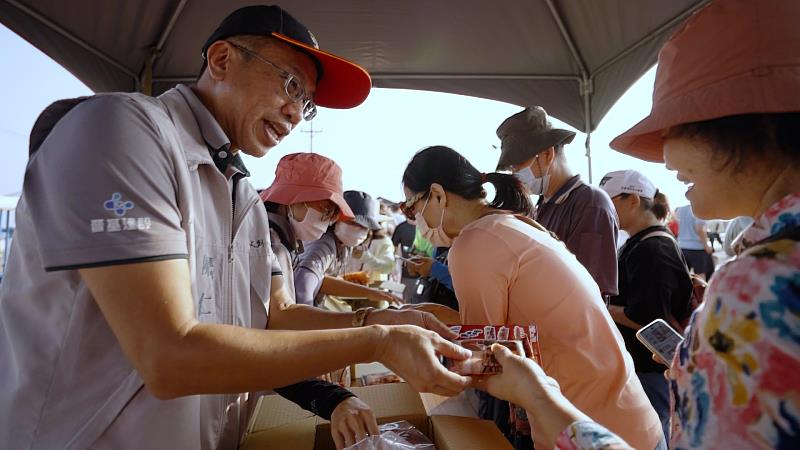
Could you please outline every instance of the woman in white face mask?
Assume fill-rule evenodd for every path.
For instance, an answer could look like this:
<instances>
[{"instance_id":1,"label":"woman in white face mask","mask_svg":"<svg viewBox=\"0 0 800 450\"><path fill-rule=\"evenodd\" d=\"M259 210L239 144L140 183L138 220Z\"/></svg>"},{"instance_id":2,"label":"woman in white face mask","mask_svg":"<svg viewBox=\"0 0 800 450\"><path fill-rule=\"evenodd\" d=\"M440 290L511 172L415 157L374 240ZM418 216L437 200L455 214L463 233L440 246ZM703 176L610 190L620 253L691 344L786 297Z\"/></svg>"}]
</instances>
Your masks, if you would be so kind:
<instances>
[{"instance_id":1,"label":"woman in white face mask","mask_svg":"<svg viewBox=\"0 0 800 450\"><path fill-rule=\"evenodd\" d=\"M411 324L432 330L451 338L448 328L431 314L421 311L400 311L396 310L341 312L327 311L304 304L294 304L295 292L294 262L303 251L303 242L312 243L320 238L339 219L346 221L353 220L357 217L343 196L341 169L335 162L318 154L300 153L284 156L278 164L273 184L261 193L269 218L271 247L281 267L283 285L287 286L292 296L271 299L269 306L269 328L274 329L326 329L378 324ZM303 407L331 420L331 431L335 440L354 442L361 440L366 432L373 434L378 433L376 421L369 407L348 391L336 385L313 379L276 390L279 394ZM365 287L354 285L360 296L375 295L371 289L364 295ZM250 245L256 247L266 243L254 240Z\"/></svg>"},{"instance_id":2,"label":"woman in white face mask","mask_svg":"<svg viewBox=\"0 0 800 450\"><path fill-rule=\"evenodd\" d=\"M378 302L401 303L400 299L389 293L344 280L345 266L351 256L353 249L362 245L367 241L370 231L376 231L381 229L379 222L379 203L368 194L360 191L346 191L343 196L353 213L353 218L341 220L332 227L318 240L307 245L305 251L299 256L295 266L294 273L298 302L309 302L332 309L339 309L344 306L325 296L359 297Z\"/></svg>"},{"instance_id":3,"label":"woman in white face mask","mask_svg":"<svg viewBox=\"0 0 800 450\"><path fill-rule=\"evenodd\" d=\"M402 179L406 196L403 210L407 217L414 217L421 233L436 246L450 247L449 266L463 324L487 325L537 325L545 372L558 381L566 397L582 406L584 411L624 437L638 448L654 448L662 436L661 425L634 373L634 367L592 277L563 244L537 223L526 217L532 207L526 190L514 175L499 173L482 174L462 156L450 148L438 146L425 149L416 154L406 168ZM493 411L484 417L493 420L504 431L514 435L517 441L524 439L525 427L510 430L508 416L494 412L508 411L487 395L482 395L483 411ZM535 434L536 448L553 448L555 443ZM483 185L488 182L493 185L496 195L493 201L487 201Z\"/></svg>"}]
</instances>

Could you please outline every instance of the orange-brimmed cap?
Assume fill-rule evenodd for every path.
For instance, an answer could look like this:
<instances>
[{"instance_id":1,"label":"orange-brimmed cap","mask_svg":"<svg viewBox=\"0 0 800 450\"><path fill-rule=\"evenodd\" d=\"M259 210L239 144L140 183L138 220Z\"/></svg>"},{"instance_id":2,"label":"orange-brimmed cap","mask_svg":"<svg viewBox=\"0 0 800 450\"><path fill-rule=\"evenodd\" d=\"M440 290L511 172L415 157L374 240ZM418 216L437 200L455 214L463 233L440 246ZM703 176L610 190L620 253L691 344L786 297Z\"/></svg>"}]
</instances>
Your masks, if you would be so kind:
<instances>
[{"instance_id":1,"label":"orange-brimmed cap","mask_svg":"<svg viewBox=\"0 0 800 450\"><path fill-rule=\"evenodd\" d=\"M690 17L662 48L659 54L651 111L649 116L613 140L610 145L614 149L641 159L656 162L663 161L663 133L672 126L736 115L794 112L800 111L800 0L717 0Z\"/></svg>"},{"instance_id":2,"label":"orange-brimmed cap","mask_svg":"<svg viewBox=\"0 0 800 450\"><path fill-rule=\"evenodd\" d=\"M260 196L262 200L284 205L314 201L331 200L339 207L341 219L354 220L354 214L350 207L343 197L342 170L334 161L318 154L306 153L297 153L284 156L278 163L275 173L275 178L272 185L261 192Z\"/></svg>"},{"instance_id":3,"label":"orange-brimmed cap","mask_svg":"<svg viewBox=\"0 0 800 450\"><path fill-rule=\"evenodd\" d=\"M360 105L367 97L371 88L371 78L367 71L355 63L319 49L316 39L309 29L277 5L255 5L237 9L225 18L204 44L201 54L205 57L207 49L216 41L239 35L255 35L272 36L293 46L306 53L313 58L317 66L318 74L314 103L322 107L345 109Z\"/></svg>"}]
</instances>

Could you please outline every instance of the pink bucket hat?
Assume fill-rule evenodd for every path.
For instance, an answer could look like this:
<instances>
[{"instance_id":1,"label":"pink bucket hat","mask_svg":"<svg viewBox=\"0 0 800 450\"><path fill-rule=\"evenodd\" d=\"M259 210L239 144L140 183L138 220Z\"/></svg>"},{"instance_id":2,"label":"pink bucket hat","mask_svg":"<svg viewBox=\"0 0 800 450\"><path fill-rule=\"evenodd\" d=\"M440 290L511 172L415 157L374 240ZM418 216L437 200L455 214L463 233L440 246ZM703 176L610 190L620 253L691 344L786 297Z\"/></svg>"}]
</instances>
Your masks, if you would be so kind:
<instances>
[{"instance_id":1,"label":"pink bucket hat","mask_svg":"<svg viewBox=\"0 0 800 450\"><path fill-rule=\"evenodd\" d=\"M284 205L313 201L331 200L340 208L340 218L351 220L354 218L354 214L343 197L342 170L334 161L318 154L306 153L297 153L284 156L279 162L276 169L274 182L270 187L261 192L260 196L262 200Z\"/></svg>"},{"instance_id":2,"label":"pink bucket hat","mask_svg":"<svg viewBox=\"0 0 800 450\"><path fill-rule=\"evenodd\" d=\"M756 113L779 113L800 111L800 0L717 0L691 16L660 50L650 115L611 142L610 146L619 151L647 161L663 162L663 132L672 126L736 115Z\"/></svg>"}]
</instances>

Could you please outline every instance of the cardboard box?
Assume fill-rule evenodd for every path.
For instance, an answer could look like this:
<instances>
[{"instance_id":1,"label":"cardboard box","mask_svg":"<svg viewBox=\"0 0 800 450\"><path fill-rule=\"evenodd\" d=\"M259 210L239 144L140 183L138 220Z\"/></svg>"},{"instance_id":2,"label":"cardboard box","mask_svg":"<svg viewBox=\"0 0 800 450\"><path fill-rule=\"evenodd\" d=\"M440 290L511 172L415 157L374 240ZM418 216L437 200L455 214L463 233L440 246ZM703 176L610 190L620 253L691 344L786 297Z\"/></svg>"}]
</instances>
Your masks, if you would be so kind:
<instances>
[{"instance_id":1,"label":"cardboard box","mask_svg":"<svg viewBox=\"0 0 800 450\"><path fill-rule=\"evenodd\" d=\"M511 446L492 422L468 417L444 416L429 417L421 396L404 382L351 389L355 394L372 408L379 424L406 420L432 439L438 450L511 450ZM260 398L241 448L245 450L291 449L296 450L336 450L330 434L330 423L278 396L272 395Z\"/></svg>"}]
</instances>

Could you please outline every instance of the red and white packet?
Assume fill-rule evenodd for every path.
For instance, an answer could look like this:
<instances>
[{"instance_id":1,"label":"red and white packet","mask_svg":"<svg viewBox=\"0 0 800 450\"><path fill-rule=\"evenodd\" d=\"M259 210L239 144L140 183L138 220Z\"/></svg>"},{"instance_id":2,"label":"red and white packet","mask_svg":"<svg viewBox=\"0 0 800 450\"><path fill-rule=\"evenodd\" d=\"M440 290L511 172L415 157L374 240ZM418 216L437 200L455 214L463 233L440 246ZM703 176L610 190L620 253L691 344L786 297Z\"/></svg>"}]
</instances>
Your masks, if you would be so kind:
<instances>
[{"instance_id":1,"label":"red and white packet","mask_svg":"<svg viewBox=\"0 0 800 450\"><path fill-rule=\"evenodd\" d=\"M541 366L541 353L539 345L537 327L533 325L450 325L450 330L459 335L455 342L461 344L467 343L469 348L475 346L476 341L484 341L485 346L490 346L492 341L496 341L510 348L515 353L520 354L514 348L522 348L526 357L532 358ZM473 357L465 361L456 361L445 358L443 362L450 370L465 375L491 375L500 371L500 367L493 358L490 352L486 354L481 351L473 351Z\"/></svg>"}]
</instances>

